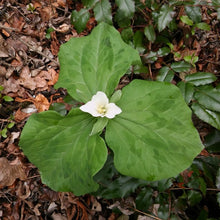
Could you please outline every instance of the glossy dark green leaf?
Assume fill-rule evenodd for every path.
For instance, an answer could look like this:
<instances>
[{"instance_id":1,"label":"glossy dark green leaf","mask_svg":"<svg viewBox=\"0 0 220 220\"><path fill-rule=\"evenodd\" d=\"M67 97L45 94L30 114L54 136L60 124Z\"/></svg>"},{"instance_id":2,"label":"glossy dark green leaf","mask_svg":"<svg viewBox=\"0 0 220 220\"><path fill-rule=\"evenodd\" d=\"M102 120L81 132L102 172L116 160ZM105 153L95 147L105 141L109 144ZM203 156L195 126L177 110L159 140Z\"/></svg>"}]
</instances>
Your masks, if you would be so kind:
<instances>
[{"instance_id":1,"label":"glossy dark green leaf","mask_svg":"<svg viewBox=\"0 0 220 220\"><path fill-rule=\"evenodd\" d=\"M23 130L19 143L24 153L32 163L36 165L40 170L42 181L54 190L68 192L66 191L72 192L76 195L81 195L98 190L98 184L93 180L93 176L103 167L107 157L107 149L103 140L100 136L97 135L89 136L96 119L84 113L78 109L73 109L65 118L58 113L53 111L48 111L31 115Z\"/></svg>"},{"instance_id":2,"label":"glossy dark green leaf","mask_svg":"<svg viewBox=\"0 0 220 220\"><path fill-rule=\"evenodd\" d=\"M71 17L71 21L78 33L82 32L86 27L86 25L90 17L89 11L86 9L82 9L79 11L74 10L72 13Z\"/></svg>"},{"instance_id":3,"label":"glossy dark green leaf","mask_svg":"<svg viewBox=\"0 0 220 220\"><path fill-rule=\"evenodd\" d=\"M168 24L172 21L173 18L172 18L174 14L173 7L168 6L170 5L164 4L163 5L160 9L159 16L158 14L157 20L158 18L157 23L159 33L160 32L166 28Z\"/></svg>"},{"instance_id":4,"label":"glossy dark green leaf","mask_svg":"<svg viewBox=\"0 0 220 220\"><path fill-rule=\"evenodd\" d=\"M206 72L196 72L198 73L194 73L186 76L185 79L186 82L189 82L197 86L209 84L217 80L217 78L214 74Z\"/></svg>"},{"instance_id":5,"label":"glossy dark green leaf","mask_svg":"<svg viewBox=\"0 0 220 220\"><path fill-rule=\"evenodd\" d=\"M123 29L121 32L121 36L123 40L127 43L130 43L128 42L132 41L134 35L133 30L131 27L130 27Z\"/></svg>"},{"instance_id":6,"label":"glossy dark green leaf","mask_svg":"<svg viewBox=\"0 0 220 220\"><path fill-rule=\"evenodd\" d=\"M205 140L204 145L206 146L206 150L210 153L220 153L220 131L218 130L214 130L214 131L210 133L206 136L205 135Z\"/></svg>"},{"instance_id":7,"label":"glossy dark green leaf","mask_svg":"<svg viewBox=\"0 0 220 220\"><path fill-rule=\"evenodd\" d=\"M157 78L157 81L171 82L173 80L174 76L174 71L169 68L170 67L165 66L163 67L159 70L156 80Z\"/></svg>"},{"instance_id":8,"label":"glossy dark green leaf","mask_svg":"<svg viewBox=\"0 0 220 220\"><path fill-rule=\"evenodd\" d=\"M204 179L200 177L197 177L197 176L193 178L192 179L191 181L187 183L188 187L192 188L193 189L197 189L201 191L204 196L205 196L206 192L206 183Z\"/></svg>"},{"instance_id":9,"label":"glossy dark green leaf","mask_svg":"<svg viewBox=\"0 0 220 220\"><path fill-rule=\"evenodd\" d=\"M85 6L89 8L90 8L96 4L96 3L100 1L98 0L82 0L82 2L84 5Z\"/></svg>"},{"instance_id":10,"label":"glossy dark green leaf","mask_svg":"<svg viewBox=\"0 0 220 220\"><path fill-rule=\"evenodd\" d=\"M95 18L98 23L103 22L105 22L109 24L112 24L112 20L111 5L109 1L110 0L101 0L103 1L98 1L95 5L95 6L93 10L94 10Z\"/></svg>"},{"instance_id":11,"label":"glossy dark green leaf","mask_svg":"<svg viewBox=\"0 0 220 220\"><path fill-rule=\"evenodd\" d=\"M220 129L220 113L212 111L207 109L202 105L198 103L193 103L192 106L192 108L194 112L197 116L199 118L209 124L218 129Z\"/></svg>"},{"instance_id":12,"label":"glossy dark green leaf","mask_svg":"<svg viewBox=\"0 0 220 220\"><path fill-rule=\"evenodd\" d=\"M98 173L94 178L96 182L97 182L101 185L100 186L98 190L95 194L96 196L100 196L107 199L120 198L124 197L134 192L139 187L146 185L147 182L143 180L137 179L119 174L117 170L115 168L113 161L113 153L111 152L108 156L108 158L104 166Z\"/></svg>"},{"instance_id":13,"label":"glossy dark green leaf","mask_svg":"<svg viewBox=\"0 0 220 220\"><path fill-rule=\"evenodd\" d=\"M220 113L220 91L219 91L211 86L200 86L199 88L198 86L194 95L194 98L202 105L207 109L212 111L216 111L216 112Z\"/></svg>"},{"instance_id":14,"label":"glossy dark green leaf","mask_svg":"<svg viewBox=\"0 0 220 220\"><path fill-rule=\"evenodd\" d=\"M190 206L193 206L199 203L202 199L202 194L198 191L193 190L190 190L187 192L188 196L188 202Z\"/></svg>"},{"instance_id":15,"label":"glossy dark green leaf","mask_svg":"<svg viewBox=\"0 0 220 220\"><path fill-rule=\"evenodd\" d=\"M186 13L191 20L195 23L197 23L201 22L202 16L201 8L193 5L191 6L185 6L185 9Z\"/></svg>"},{"instance_id":16,"label":"glossy dark green leaf","mask_svg":"<svg viewBox=\"0 0 220 220\"><path fill-rule=\"evenodd\" d=\"M180 62L175 62L171 64L171 68L176 72L186 72L190 70L191 66L192 65L183 61L178 61Z\"/></svg>"},{"instance_id":17,"label":"glossy dark green leaf","mask_svg":"<svg viewBox=\"0 0 220 220\"><path fill-rule=\"evenodd\" d=\"M130 20L133 16L135 11L135 2L132 0L116 0L116 5L117 3L118 9L115 18L119 26L124 27L129 25L130 24Z\"/></svg>"},{"instance_id":18,"label":"glossy dark green leaf","mask_svg":"<svg viewBox=\"0 0 220 220\"><path fill-rule=\"evenodd\" d=\"M138 194L136 198L135 202L137 209L144 211L148 211L149 207L153 204L153 189L149 187L145 187L143 188L142 188L140 192Z\"/></svg>"},{"instance_id":19,"label":"glossy dark green leaf","mask_svg":"<svg viewBox=\"0 0 220 220\"><path fill-rule=\"evenodd\" d=\"M153 25L148 25L150 26L145 27L144 32L145 35L150 42L154 42L156 38L156 35Z\"/></svg>"},{"instance_id":20,"label":"glossy dark green leaf","mask_svg":"<svg viewBox=\"0 0 220 220\"><path fill-rule=\"evenodd\" d=\"M177 85L179 88L187 104L189 104L193 97L194 91L194 85L190 83L186 83L182 81L177 84Z\"/></svg>"}]
</instances>

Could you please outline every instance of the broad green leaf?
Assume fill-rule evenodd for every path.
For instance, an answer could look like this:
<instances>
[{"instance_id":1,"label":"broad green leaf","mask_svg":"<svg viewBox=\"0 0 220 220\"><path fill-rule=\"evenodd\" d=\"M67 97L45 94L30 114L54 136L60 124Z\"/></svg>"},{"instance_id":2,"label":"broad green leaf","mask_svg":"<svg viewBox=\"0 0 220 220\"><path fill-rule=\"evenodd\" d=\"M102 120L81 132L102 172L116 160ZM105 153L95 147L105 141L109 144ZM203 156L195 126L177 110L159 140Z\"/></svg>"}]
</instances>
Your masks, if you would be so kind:
<instances>
[{"instance_id":1,"label":"broad green leaf","mask_svg":"<svg viewBox=\"0 0 220 220\"><path fill-rule=\"evenodd\" d=\"M186 72L190 70L191 66L192 65L183 61L178 61L180 62L175 62L171 64L171 68L176 72Z\"/></svg>"},{"instance_id":2,"label":"broad green leaf","mask_svg":"<svg viewBox=\"0 0 220 220\"><path fill-rule=\"evenodd\" d=\"M109 122L106 128L106 141L108 145L114 152L114 162L117 170L124 175L151 181L163 179L175 176L183 170L190 166L194 158L202 149L202 145L198 134L191 120L191 112L184 101L178 88L169 83L138 80L134 80L122 90L122 96L117 105L122 109L122 113Z\"/></svg>"},{"instance_id":3,"label":"broad green leaf","mask_svg":"<svg viewBox=\"0 0 220 220\"><path fill-rule=\"evenodd\" d=\"M115 1L118 7L118 9L115 18L120 27L128 26L130 24L130 20L133 16L135 11L135 4L133 0L117 0Z\"/></svg>"},{"instance_id":4,"label":"broad green leaf","mask_svg":"<svg viewBox=\"0 0 220 220\"><path fill-rule=\"evenodd\" d=\"M95 18L98 23L103 22L105 22L109 24L112 24L112 20L111 5L109 1L107 0L104 0L97 2L93 10L94 10Z\"/></svg>"},{"instance_id":5,"label":"broad green leaf","mask_svg":"<svg viewBox=\"0 0 220 220\"><path fill-rule=\"evenodd\" d=\"M180 19L182 22L190 26L194 25L193 24L193 21L187 16L181 16Z\"/></svg>"},{"instance_id":6,"label":"broad green leaf","mask_svg":"<svg viewBox=\"0 0 220 220\"><path fill-rule=\"evenodd\" d=\"M71 21L73 24L78 33L82 32L86 27L86 25L90 17L89 11L86 9L82 9L79 11L74 10L72 13L71 17Z\"/></svg>"},{"instance_id":7,"label":"broad green leaf","mask_svg":"<svg viewBox=\"0 0 220 220\"><path fill-rule=\"evenodd\" d=\"M201 22L202 16L201 8L200 7L192 6L185 6L185 9L186 13L191 20L195 23L197 23Z\"/></svg>"},{"instance_id":8,"label":"broad green leaf","mask_svg":"<svg viewBox=\"0 0 220 220\"><path fill-rule=\"evenodd\" d=\"M98 184L93 181L93 177L103 166L107 158L107 150L103 139L97 135L89 136L96 119L84 113L78 109L74 109L65 117L61 116L60 114L53 111L49 111L38 114L33 114L29 119L23 130L19 143L22 149L29 160L39 168L43 182L54 190L59 191L70 191L77 195L85 194L97 190Z\"/></svg>"},{"instance_id":9,"label":"broad green leaf","mask_svg":"<svg viewBox=\"0 0 220 220\"><path fill-rule=\"evenodd\" d=\"M199 118L207 123L220 130L220 114L219 112L215 112L205 108L205 107L198 103L193 103L192 106L192 108L194 112L197 116Z\"/></svg>"},{"instance_id":10,"label":"broad green leaf","mask_svg":"<svg viewBox=\"0 0 220 220\"><path fill-rule=\"evenodd\" d=\"M60 74L59 79L55 87L56 88L62 87L67 89L69 94L77 101L85 102L89 101L94 94L98 91L104 91L109 98L118 84L120 78L123 76L132 64L141 63L138 52L127 44L122 40L118 31L111 26L105 23L100 23L97 27L93 29L92 33L88 36L80 38L73 38L61 46L59 54L60 67Z\"/></svg>"},{"instance_id":11,"label":"broad green leaf","mask_svg":"<svg viewBox=\"0 0 220 220\"><path fill-rule=\"evenodd\" d=\"M170 67L164 66L166 67L162 67L159 71L159 72L157 76L157 81L171 82L173 79L174 75L174 71L169 68Z\"/></svg>"},{"instance_id":12,"label":"broad green leaf","mask_svg":"<svg viewBox=\"0 0 220 220\"><path fill-rule=\"evenodd\" d=\"M206 108L210 110L215 111L220 113L220 91L219 91L211 86L200 86L199 88L198 86L194 95L194 98L202 105Z\"/></svg>"},{"instance_id":13,"label":"broad green leaf","mask_svg":"<svg viewBox=\"0 0 220 220\"><path fill-rule=\"evenodd\" d=\"M148 25L150 26L145 27L144 32L145 35L150 42L154 42L156 38L155 30L154 29L153 25Z\"/></svg>"},{"instance_id":14,"label":"broad green leaf","mask_svg":"<svg viewBox=\"0 0 220 220\"><path fill-rule=\"evenodd\" d=\"M194 73L186 76L185 79L186 82L189 82L197 86L209 84L217 80L217 78L214 74L206 72L196 72L198 73Z\"/></svg>"},{"instance_id":15,"label":"broad green leaf","mask_svg":"<svg viewBox=\"0 0 220 220\"><path fill-rule=\"evenodd\" d=\"M160 32L166 28L168 24L172 21L172 18L174 14L173 7L168 6L170 5L165 4L161 7L158 17L157 25L158 27L158 31Z\"/></svg>"},{"instance_id":16,"label":"broad green leaf","mask_svg":"<svg viewBox=\"0 0 220 220\"><path fill-rule=\"evenodd\" d=\"M189 83L186 83L182 81L177 84L177 85L179 88L187 104L189 104L193 97L194 92L194 88L193 84Z\"/></svg>"},{"instance_id":17,"label":"broad green leaf","mask_svg":"<svg viewBox=\"0 0 220 220\"><path fill-rule=\"evenodd\" d=\"M196 27L202 30L210 31L211 29L210 25L206 24L208 23L203 22L195 24L195 28Z\"/></svg>"}]
</instances>

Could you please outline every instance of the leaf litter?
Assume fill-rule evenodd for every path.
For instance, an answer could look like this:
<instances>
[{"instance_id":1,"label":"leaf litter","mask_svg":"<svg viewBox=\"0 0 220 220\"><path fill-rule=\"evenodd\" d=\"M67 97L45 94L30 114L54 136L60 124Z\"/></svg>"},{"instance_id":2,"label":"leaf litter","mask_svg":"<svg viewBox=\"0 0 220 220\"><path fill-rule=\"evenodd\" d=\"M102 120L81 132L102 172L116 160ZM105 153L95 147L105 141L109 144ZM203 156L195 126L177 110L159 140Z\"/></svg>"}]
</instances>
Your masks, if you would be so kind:
<instances>
[{"instance_id":1,"label":"leaf litter","mask_svg":"<svg viewBox=\"0 0 220 220\"><path fill-rule=\"evenodd\" d=\"M19 148L18 143L19 136L27 118L34 112L40 112L48 110L52 103L62 102L66 91L54 91L53 86L58 81L59 67L57 56L60 45L68 40L72 37L77 37L88 35L97 22L91 17L87 23L87 31L78 34L70 23L70 14L74 7L72 1L64 0L29 1L1 0L0 7L0 85L4 87L3 94L8 95L15 98L15 102L6 104L0 109L0 122L1 126L5 125L12 115L16 123L15 127L9 130L5 139L1 138L0 147L0 218L5 219L84 219L117 219L119 215L116 214L106 207L120 207L126 218L132 213L127 206L123 206L125 200L109 201L101 200L90 195L86 195L82 197L77 197L70 193L66 193L54 192L41 183L40 175L36 167L28 161ZM198 65L200 71L213 72L219 75L219 48L218 23L214 23L212 19L213 14L203 13L207 16L205 18L213 27L211 32L198 31L195 36L194 41L190 42L186 39L180 39L179 43L173 40L174 50L182 55L198 55L200 58ZM156 69L160 68L164 58L161 58L157 64ZM200 131L204 137L207 133L209 128L206 128ZM53 30L49 35L49 40L46 36L49 28ZM74 6L79 9L84 6L78 3ZM181 26L187 34L189 30ZM31 3L34 10L30 10ZM183 43L186 47L183 50Z\"/></svg>"}]
</instances>

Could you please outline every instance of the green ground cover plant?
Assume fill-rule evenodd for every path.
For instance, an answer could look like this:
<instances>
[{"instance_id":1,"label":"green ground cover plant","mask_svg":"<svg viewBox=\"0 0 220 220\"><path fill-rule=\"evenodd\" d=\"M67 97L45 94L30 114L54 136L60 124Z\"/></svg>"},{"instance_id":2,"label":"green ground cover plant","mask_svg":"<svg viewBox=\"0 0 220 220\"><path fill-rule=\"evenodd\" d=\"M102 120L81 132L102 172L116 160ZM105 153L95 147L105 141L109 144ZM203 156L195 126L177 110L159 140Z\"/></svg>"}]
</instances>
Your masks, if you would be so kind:
<instances>
[{"instance_id":1,"label":"green ground cover plant","mask_svg":"<svg viewBox=\"0 0 220 220\"><path fill-rule=\"evenodd\" d=\"M135 1L130 0L118 1L109 1L83 0L81 10L73 10L71 20L76 30L80 33L86 29L86 24L93 15L98 23L89 36L78 38L74 38L61 46L59 54L60 68L60 76L55 88L66 88L75 107L68 113L65 109L53 107L53 110L32 115L25 126L20 139L20 145L25 154L40 170L43 182L56 191L70 191L77 195L92 193L107 199L120 198L125 198L132 194L138 209L148 213L155 204L160 204L158 211L158 217L165 219L200 219L216 218L211 208L218 209L216 205L220 198L216 192L211 195L213 201L212 205L206 204L205 199L209 197L209 190L219 188L219 160L215 157L196 156L202 151L203 147L198 134L191 120L192 112L200 119L215 128L204 142L207 152L214 154L218 153L220 121L220 89L217 77L213 73L194 70L199 59L196 53L182 56L181 51L187 46L183 44L181 49L176 49L173 40L174 33L178 31L178 25L185 25L181 34L186 42L199 31L210 31L210 26L202 20L201 6L206 5L209 10L215 10L219 19L219 1ZM107 107L103 108L100 116L94 116L88 111L82 111L80 106L92 101L94 96L100 91L105 93L110 103L113 103L122 110L109 119L106 115ZM121 90L115 90L121 78L126 74L144 74L152 76L146 80L134 79ZM151 67L158 63L162 64L154 79ZM177 20L176 8L184 6L185 13ZM185 178L180 174L184 169L187 173ZM178 77L176 86L170 83ZM120 33L113 26L119 29Z\"/></svg>"}]
</instances>

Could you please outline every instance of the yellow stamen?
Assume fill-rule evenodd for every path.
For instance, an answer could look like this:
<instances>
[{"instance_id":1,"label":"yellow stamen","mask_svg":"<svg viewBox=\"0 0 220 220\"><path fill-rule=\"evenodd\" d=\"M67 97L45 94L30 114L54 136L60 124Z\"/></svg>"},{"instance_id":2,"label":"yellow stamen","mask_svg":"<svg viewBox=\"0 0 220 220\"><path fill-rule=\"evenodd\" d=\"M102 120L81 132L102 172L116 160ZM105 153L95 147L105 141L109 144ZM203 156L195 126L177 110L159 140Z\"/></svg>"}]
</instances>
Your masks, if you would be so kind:
<instances>
[{"instance_id":1,"label":"yellow stamen","mask_svg":"<svg viewBox=\"0 0 220 220\"><path fill-rule=\"evenodd\" d=\"M107 111L105 107L106 106L99 106L97 109L98 113L104 115Z\"/></svg>"}]
</instances>

